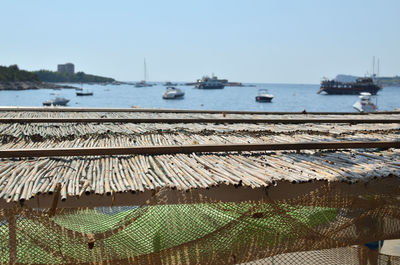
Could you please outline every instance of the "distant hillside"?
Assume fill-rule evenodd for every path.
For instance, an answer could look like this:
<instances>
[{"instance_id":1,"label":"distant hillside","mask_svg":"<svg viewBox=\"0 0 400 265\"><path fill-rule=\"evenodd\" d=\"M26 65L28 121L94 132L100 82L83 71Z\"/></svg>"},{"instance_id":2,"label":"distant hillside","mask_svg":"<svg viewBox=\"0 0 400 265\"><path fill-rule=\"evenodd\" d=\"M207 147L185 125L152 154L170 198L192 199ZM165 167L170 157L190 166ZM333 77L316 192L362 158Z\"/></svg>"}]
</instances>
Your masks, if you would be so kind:
<instances>
[{"instance_id":1,"label":"distant hillside","mask_svg":"<svg viewBox=\"0 0 400 265\"><path fill-rule=\"evenodd\" d=\"M376 83L382 86L393 86L400 87L400 76L397 76L393 77L375 77L374 79ZM354 81L358 78L357 76L338 74L335 79L336 81L345 82L356 82Z\"/></svg>"},{"instance_id":2,"label":"distant hillside","mask_svg":"<svg viewBox=\"0 0 400 265\"><path fill-rule=\"evenodd\" d=\"M75 74L69 74L50 71L46 70L34 71L32 72L24 70L20 70L17 65L12 65L8 66L0 66L0 82L47 82L80 83L108 83L116 81L112 78L105 77L87 74L83 72L79 72Z\"/></svg>"},{"instance_id":3,"label":"distant hillside","mask_svg":"<svg viewBox=\"0 0 400 265\"><path fill-rule=\"evenodd\" d=\"M42 70L38 71L32 72L37 75L41 81L50 82L73 83L108 83L116 81L112 78L103 77L94 75L86 74L83 72L78 72L74 74L63 73L50 71L46 70Z\"/></svg>"},{"instance_id":4,"label":"distant hillside","mask_svg":"<svg viewBox=\"0 0 400 265\"><path fill-rule=\"evenodd\" d=\"M59 85L52 83L45 82L41 82L37 74L27 71L19 69L17 65L12 65L7 67L5 66L0 66L0 90L17 90L40 89L45 88L49 89L72 88L74 88L70 86L64 85Z\"/></svg>"},{"instance_id":5,"label":"distant hillside","mask_svg":"<svg viewBox=\"0 0 400 265\"><path fill-rule=\"evenodd\" d=\"M4 66L0 66L0 81L14 82L21 81L27 81L36 82L40 81L39 76L34 73L28 71L22 70L19 69L17 65L11 65L8 67Z\"/></svg>"},{"instance_id":6,"label":"distant hillside","mask_svg":"<svg viewBox=\"0 0 400 265\"><path fill-rule=\"evenodd\" d=\"M391 86L400 87L400 76L397 76L393 77L381 77L377 78L377 83L383 86Z\"/></svg>"},{"instance_id":7,"label":"distant hillside","mask_svg":"<svg viewBox=\"0 0 400 265\"><path fill-rule=\"evenodd\" d=\"M347 75L340 74L336 76L335 80L339 82L355 82L358 77L357 76Z\"/></svg>"}]
</instances>

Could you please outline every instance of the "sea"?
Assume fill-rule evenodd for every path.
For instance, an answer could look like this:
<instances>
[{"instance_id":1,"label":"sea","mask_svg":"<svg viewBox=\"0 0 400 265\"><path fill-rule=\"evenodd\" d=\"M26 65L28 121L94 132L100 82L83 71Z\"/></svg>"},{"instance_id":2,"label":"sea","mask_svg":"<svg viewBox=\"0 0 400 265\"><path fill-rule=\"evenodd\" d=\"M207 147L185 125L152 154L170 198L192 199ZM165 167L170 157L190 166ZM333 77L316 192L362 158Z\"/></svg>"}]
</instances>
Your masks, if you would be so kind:
<instances>
[{"instance_id":1,"label":"sea","mask_svg":"<svg viewBox=\"0 0 400 265\"><path fill-rule=\"evenodd\" d=\"M44 101L60 97L64 97L70 100L67 106L74 107L128 108L132 107L178 109L213 110L267 111L283 111L332 112L357 112L352 106L358 99L358 95L335 95L317 94L320 84L247 84L241 87L228 86L223 89L208 90L197 89L192 86L178 85L185 93L184 99L166 100L161 98L166 88L162 83L157 83L153 86L137 88L130 84L113 85L85 84L67 84L80 88L86 89L94 92L93 96L76 96L76 89L63 89L59 90L47 89L14 91L8 90L0 91L0 106L41 106ZM377 93L377 96L373 96L373 101L377 106L377 110L386 111L400 109L400 87L385 87ZM275 95L271 103L260 103L254 101L259 89L267 89L269 93Z\"/></svg>"}]
</instances>

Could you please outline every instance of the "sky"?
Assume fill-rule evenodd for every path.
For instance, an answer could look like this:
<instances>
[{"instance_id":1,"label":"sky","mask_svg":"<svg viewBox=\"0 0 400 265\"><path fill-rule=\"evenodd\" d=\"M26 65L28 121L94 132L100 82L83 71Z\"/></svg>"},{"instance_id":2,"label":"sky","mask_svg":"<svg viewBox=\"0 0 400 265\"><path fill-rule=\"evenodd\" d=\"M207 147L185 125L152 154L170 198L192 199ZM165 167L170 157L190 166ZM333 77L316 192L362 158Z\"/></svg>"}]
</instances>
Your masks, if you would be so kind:
<instances>
[{"instance_id":1,"label":"sky","mask_svg":"<svg viewBox=\"0 0 400 265\"><path fill-rule=\"evenodd\" d=\"M148 81L194 81L204 75L213 73L219 77L239 82L318 84L323 77L333 78L338 74L348 74L362 76L372 73L373 56L380 61L380 76L400 75L400 0L394 0L225 0L157 0L135 1L71 0L65 1L43 0L0 0L0 65L17 64L21 69L32 70L46 69L55 71L59 63L73 62L77 71L110 77L123 81L143 80L144 71L143 60L147 63Z\"/></svg>"}]
</instances>

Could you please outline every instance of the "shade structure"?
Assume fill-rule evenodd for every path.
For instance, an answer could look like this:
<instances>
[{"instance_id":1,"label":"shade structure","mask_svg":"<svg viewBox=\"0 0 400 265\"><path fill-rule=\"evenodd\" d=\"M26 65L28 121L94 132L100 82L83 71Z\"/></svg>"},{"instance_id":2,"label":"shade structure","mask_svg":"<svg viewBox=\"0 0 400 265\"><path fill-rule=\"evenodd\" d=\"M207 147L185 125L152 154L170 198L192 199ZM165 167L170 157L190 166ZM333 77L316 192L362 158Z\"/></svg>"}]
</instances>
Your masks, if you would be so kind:
<instances>
[{"instance_id":1,"label":"shade structure","mask_svg":"<svg viewBox=\"0 0 400 265\"><path fill-rule=\"evenodd\" d=\"M318 144L356 142L376 143L386 142L392 145L357 148L344 146L339 149L267 150L178 152L171 154L142 154L29 157L8 157L0 160L0 209L1 263L16 262L22 264L89 264L98 263L121 264L236 264L307 251L326 251L333 248L340 249L377 240L399 238L399 179L400 171L398 141L399 125L397 121L399 114L340 115L340 119L359 120L355 122L290 123L289 119L335 119L338 115L329 114L205 113L120 111L116 112L56 112L43 109L36 111L2 110L0 118L98 118L105 117L119 118L117 122L92 121L75 123L32 122L0 123L1 151L21 149L79 148L134 147L152 146L157 147L220 145L252 145L314 143ZM156 119L211 119L194 123L133 123L131 119L138 117ZM274 122L225 123L209 121L224 118L248 120L253 119L274 120ZM389 123L378 123L384 119L394 121Z\"/></svg>"}]
</instances>

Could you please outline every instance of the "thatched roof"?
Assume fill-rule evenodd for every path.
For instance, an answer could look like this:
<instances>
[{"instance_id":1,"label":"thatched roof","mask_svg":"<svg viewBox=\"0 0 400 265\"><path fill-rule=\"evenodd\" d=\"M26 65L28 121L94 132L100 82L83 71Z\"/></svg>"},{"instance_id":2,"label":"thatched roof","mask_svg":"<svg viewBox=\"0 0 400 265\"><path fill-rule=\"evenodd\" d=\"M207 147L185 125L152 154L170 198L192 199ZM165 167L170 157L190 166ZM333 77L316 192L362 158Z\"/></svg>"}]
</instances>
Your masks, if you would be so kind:
<instances>
[{"instance_id":1,"label":"thatched roof","mask_svg":"<svg viewBox=\"0 0 400 265\"><path fill-rule=\"evenodd\" d=\"M379 149L374 148L360 149L319 150L257 151L248 150L239 152L181 152L152 154L92 156L17 158L8 157L0 159L0 207L4 207L13 202L25 202L37 207L49 207L53 193L59 189L61 202L59 207L137 204L150 201L155 192L169 192L176 202L181 192L193 191L194 196L211 196L209 198L231 200L238 197L242 200L263 198L266 187L284 186L280 183L304 183L321 180L337 183L367 182L375 178L400 177L400 149L391 148ZM283 143L288 144L308 142L397 142L400 130L400 113L362 115L294 114L208 113L183 113L126 111L72 112L47 111L40 109L35 111L9 110L3 109L0 113L0 150L31 149L108 147L179 146L192 146L238 144L245 145ZM84 119L77 122L55 120L37 121L38 118L60 119L65 118ZM186 119L179 123L172 123L147 119ZM115 120L101 121L106 118Z\"/></svg>"}]
</instances>

